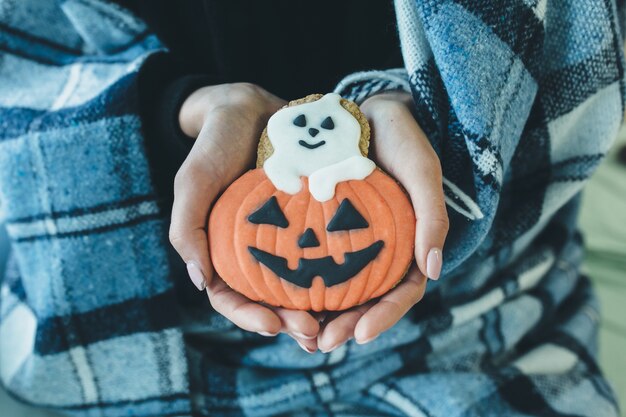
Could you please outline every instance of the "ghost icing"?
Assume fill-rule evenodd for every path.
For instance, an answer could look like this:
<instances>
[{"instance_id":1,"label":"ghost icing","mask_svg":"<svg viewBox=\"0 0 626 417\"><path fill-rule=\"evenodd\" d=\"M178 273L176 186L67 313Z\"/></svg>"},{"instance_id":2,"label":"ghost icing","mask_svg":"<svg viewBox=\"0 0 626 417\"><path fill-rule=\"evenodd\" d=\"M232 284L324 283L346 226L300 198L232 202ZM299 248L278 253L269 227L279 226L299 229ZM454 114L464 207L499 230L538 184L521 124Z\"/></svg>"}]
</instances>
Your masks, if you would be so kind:
<instances>
[{"instance_id":1,"label":"ghost icing","mask_svg":"<svg viewBox=\"0 0 626 417\"><path fill-rule=\"evenodd\" d=\"M360 124L349 111L342 107L340 94L330 93L316 101L281 109L268 120L267 134L274 150L273 154L265 161L263 167L266 174L275 187L279 190L292 195L297 194L302 188L301 176L308 177L309 191L317 201L323 202L333 198L336 185L341 182L351 180L361 180L370 175L375 168L374 162L362 156L359 147L361 131Z\"/></svg>"}]
</instances>

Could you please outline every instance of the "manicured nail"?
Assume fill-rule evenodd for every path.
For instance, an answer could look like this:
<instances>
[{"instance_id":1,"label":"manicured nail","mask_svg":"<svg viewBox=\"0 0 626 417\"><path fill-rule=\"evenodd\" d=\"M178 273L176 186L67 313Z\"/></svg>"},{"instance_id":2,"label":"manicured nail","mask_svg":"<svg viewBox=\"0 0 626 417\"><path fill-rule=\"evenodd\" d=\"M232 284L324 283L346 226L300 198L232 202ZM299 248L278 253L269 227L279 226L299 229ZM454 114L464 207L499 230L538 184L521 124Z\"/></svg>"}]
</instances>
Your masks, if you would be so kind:
<instances>
[{"instance_id":1,"label":"manicured nail","mask_svg":"<svg viewBox=\"0 0 626 417\"><path fill-rule=\"evenodd\" d=\"M347 340L345 341L335 345L329 349L326 350L320 349L323 353L330 353L335 350L339 348L344 345L347 341Z\"/></svg>"},{"instance_id":2,"label":"manicured nail","mask_svg":"<svg viewBox=\"0 0 626 417\"><path fill-rule=\"evenodd\" d=\"M272 337L277 336L278 333L273 333L262 331L258 332L258 334L259 334L266 337Z\"/></svg>"},{"instance_id":3,"label":"manicured nail","mask_svg":"<svg viewBox=\"0 0 626 417\"><path fill-rule=\"evenodd\" d=\"M307 347L308 346L303 345L300 341L296 340L297 343L300 347L302 349L306 352L310 354L316 353L314 352L316 351L312 349Z\"/></svg>"},{"instance_id":4,"label":"manicured nail","mask_svg":"<svg viewBox=\"0 0 626 417\"><path fill-rule=\"evenodd\" d=\"M377 338L378 338L379 334L368 339L362 340L356 339L356 343L360 345L363 345L371 342Z\"/></svg>"},{"instance_id":5,"label":"manicured nail","mask_svg":"<svg viewBox=\"0 0 626 417\"><path fill-rule=\"evenodd\" d=\"M316 338L316 336L308 336L302 333L298 332L292 332L293 335L297 337L302 339L309 340Z\"/></svg>"},{"instance_id":6,"label":"manicured nail","mask_svg":"<svg viewBox=\"0 0 626 417\"><path fill-rule=\"evenodd\" d=\"M193 283L198 289L199 291L203 291L206 287L206 283L205 278L201 270L197 264L193 261L187 263L187 270L190 278Z\"/></svg>"},{"instance_id":7,"label":"manicured nail","mask_svg":"<svg viewBox=\"0 0 626 417\"><path fill-rule=\"evenodd\" d=\"M442 267L442 255L441 250L437 248L432 248L429 252L427 257L426 268L427 275L429 279L435 280L439 279Z\"/></svg>"}]
</instances>

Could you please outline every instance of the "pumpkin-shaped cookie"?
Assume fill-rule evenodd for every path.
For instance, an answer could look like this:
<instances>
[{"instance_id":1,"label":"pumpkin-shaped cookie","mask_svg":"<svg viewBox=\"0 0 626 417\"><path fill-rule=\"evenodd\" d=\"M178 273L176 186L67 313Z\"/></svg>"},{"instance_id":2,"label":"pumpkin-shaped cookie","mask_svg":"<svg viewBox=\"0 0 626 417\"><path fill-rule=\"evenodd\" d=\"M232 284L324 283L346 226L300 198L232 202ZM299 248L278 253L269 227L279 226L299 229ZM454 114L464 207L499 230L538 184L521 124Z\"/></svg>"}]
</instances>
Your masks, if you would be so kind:
<instances>
[{"instance_id":1,"label":"pumpkin-shaped cookie","mask_svg":"<svg viewBox=\"0 0 626 417\"><path fill-rule=\"evenodd\" d=\"M229 286L251 299L292 309L321 311L326 310L344 310L384 294L402 279L413 257L415 230L414 212L406 195L399 185L365 157L369 140L369 129L367 122L354 103L345 101L335 94L311 96L292 103L272 116L259 146L258 167L239 178L226 190L213 207L209 221L209 238L212 261L217 272Z\"/></svg>"}]
</instances>

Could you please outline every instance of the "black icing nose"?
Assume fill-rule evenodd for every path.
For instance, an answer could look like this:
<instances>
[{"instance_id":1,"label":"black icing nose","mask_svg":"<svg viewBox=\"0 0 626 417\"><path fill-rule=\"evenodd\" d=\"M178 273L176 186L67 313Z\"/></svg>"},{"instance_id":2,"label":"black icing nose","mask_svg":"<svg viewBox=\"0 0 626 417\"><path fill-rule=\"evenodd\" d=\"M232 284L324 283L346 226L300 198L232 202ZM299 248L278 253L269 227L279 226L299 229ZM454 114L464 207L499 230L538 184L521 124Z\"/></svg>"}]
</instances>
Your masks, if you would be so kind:
<instances>
[{"instance_id":1,"label":"black icing nose","mask_svg":"<svg viewBox=\"0 0 626 417\"><path fill-rule=\"evenodd\" d=\"M315 137L319 132L319 130L314 128L309 128L309 130L308 131L311 136L311 137Z\"/></svg>"},{"instance_id":2,"label":"black icing nose","mask_svg":"<svg viewBox=\"0 0 626 417\"><path fill-rule=\"evenodd\" d=\"M320 246L320 243L316 236L314 232L311 228L308 228L300 237L298 241L299 248L303 248L316 247Z\"/></svg>"}]
</instances>

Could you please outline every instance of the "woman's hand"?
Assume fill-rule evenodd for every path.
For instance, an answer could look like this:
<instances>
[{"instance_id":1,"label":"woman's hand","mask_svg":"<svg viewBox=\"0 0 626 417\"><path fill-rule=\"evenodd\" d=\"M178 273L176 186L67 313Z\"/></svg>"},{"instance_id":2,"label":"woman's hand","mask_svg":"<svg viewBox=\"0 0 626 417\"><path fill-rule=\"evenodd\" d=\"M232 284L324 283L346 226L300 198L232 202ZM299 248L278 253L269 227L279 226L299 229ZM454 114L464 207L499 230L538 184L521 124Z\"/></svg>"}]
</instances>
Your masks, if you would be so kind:
<instances>
[{"instance_id":1,"label":"woman's hand","mask_svg":"<svg viewBox=\"0 0 626 417\"><path fill-rule=\"evenodd\" d=\"M359 343L367 343L392 326L415 304L420 301L425 291L427 278L438 279L442 265L442 251L449 225L443 192L441 167L438 157L411 112L412 100L409 94L401 92L390 92L370 97L360 107L371 123L373 135L371 155L378 165L401 183L409 194L415 211L416 223L415 257L416 261L400 284L381 298L338 314L326 321L318 337L318 347L325 352L331 351L353 338Z\"/></svg>"},{"instance_id":2,"label":"woman's hand","mask_svg":"<svg viewBox=\"0 0 626 417\"><path fill-rule=\"evenodd\" d=\"M206 227L210 208L219 193L251 166L255 158L258 139L269 117L286 103L256 85L240 83L203 87L191 94L182 105L179 115L180 128L187 135L197 139L190 153L177 173L174 184L174 201L169 235L171 243L185 262L191 279L199 290L206 289L211 304L215 310L243 329L269 336L275 335L282 331L290 334L307 351L317 350L316 336L319 330L318 321L306 312L265 307L232 290L214 271L211 265Z\"/></svg>"}]
</instances>

